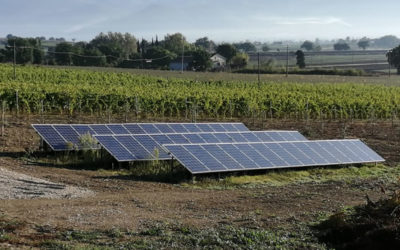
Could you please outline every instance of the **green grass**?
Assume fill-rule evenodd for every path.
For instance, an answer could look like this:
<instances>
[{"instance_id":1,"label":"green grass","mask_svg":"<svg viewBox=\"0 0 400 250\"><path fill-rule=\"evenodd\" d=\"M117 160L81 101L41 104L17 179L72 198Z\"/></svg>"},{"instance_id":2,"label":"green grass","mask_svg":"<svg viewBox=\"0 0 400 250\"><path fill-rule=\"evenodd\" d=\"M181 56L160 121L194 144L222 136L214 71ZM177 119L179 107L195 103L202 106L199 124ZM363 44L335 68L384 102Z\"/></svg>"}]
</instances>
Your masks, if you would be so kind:
<instances>
[{"instance_id":1,"label":"green grass","mask_svg":"<svg viewBox=\"0 0 400 250\"><path fill-rule=\"evenodd\" d=\"M232 224L227 224L201 228L187 225L176 222L156 221L147 221L143 223L142 228L136 231L115 228L107 230L98 229L90 230L79 230L45 226L45 233L40 225L27 225L4 216L1 216L0 243L9 244L14 247L49 249L160 249L256 249L264 248L271 249L326 249L325 244L319 242L310 229L309 225L304 223L296 223L290 228L277 227L273 229L254 227L236 226ZM25 233L19 234L22 225Z\"/></svg>"},{"instance_id":2,"label":"green grass","mask_svg":"<svg viewBox=\"0 0 400 250\"><path fill-rule=\"evenodd\" d=\"M62 232L56 239L50 240L46 240L39 243L40 248L53 249L204 249L257 249L261 248L286 249L300 248L307 249L325 249L325 245L317 242L315 237L310 234L308 230L304 228L300 231L290 232L284 229L269 230L258 228L251 228L228 226L220 226L200 229L177 224L170 224L162 222L157 222L140 231L135 232L129 231L121 231L117 237L111 235L106 231L68 231L70 235L76 235L73 237L64 237Z\"/></svg>"},{"instance_id":3,"label":"green grass","mask_svg":"<svg viewBox=\"0 0 400 250\"><path fill-rule=\"evenodd\" d=\"M181 185L185 187L198 188L219 189L248 188L262 186L278 186L293 185L307 183L319 183L339 181L342 182L350 182L356 180L362 180L366 179L379 178L388 182L396 182L400 176L400 168L396 167L389 167L384 165L368 166L367 165L362 167L348 166L350 167L326 168L296 169L285 170L287 169L271 171L262 175L253 175L229 176L221 180L206 178L200 180L194 183L186 182Z\"/></svg>"}]
</instances>

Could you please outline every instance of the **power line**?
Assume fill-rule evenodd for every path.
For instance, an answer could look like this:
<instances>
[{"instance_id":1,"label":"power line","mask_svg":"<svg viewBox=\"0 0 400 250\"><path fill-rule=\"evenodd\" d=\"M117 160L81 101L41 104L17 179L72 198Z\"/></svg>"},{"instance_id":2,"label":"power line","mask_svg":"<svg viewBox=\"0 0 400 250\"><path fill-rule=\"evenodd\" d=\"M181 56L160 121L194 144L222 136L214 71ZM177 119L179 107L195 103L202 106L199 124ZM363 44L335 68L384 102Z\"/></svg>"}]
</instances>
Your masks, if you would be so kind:
<instances>
[{"instance_id":1,"label":"power line","mask_svg":"<svg viewBox=\"0 0 400 250\"><path fill-rule=\"evenodd\" d=\"M148 58L134 59L130 59L119 57L118 57L111 55L92 56L86 55L77 54L72 52L63 52L47 51L33 47L21 46L20 47L14 46L7 46L5 47L16 49L31 49L41 51L48 54L63 54L85 58L113 58L118 59L124 61L133 61L131 62L139 61L150 62L164 59L169 57L170 56L166 56L155 58Z\"/></svg>"}]
</instances>

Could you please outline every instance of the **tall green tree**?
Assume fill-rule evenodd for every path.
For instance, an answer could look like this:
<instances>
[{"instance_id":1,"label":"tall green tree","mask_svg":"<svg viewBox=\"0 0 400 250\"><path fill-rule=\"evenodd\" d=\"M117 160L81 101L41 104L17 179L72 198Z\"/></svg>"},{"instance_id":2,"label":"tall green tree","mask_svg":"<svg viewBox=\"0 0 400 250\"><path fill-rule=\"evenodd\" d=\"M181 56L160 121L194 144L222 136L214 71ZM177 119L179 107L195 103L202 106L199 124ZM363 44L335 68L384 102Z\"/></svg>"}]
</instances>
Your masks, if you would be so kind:
<instances>
[{"instance_id":1,"label":"tall green tree","mask_svg":"<svg viewBox=\"0 0 400 250\"><path fill-rule=\"evenodd\" d=\"M55 48L55 62L59 65L71 65L73 64L72 55L74 51L73 49L73 45L71 43L65 42L60 42L62 43L58 43Z\"/></svg>"},{"instance_id":2,"label":"tall green tree","mask_svg":"<svg viewBox=\"0 0 400 250\"><path fill-rule=\"evenodd\" d=\"M128 58L131 53L137 52L137 42L136 38L132 35L128 33L123 34L118 32L108 32L107 34L101 33L94 38L94 39L90 41L90 44L100 50L102 54L107 55L107 63L113 65L117 65L124 59Z\"/></svg>"},{"instance_id":3,"label":"tall green tree","mask_svg":"<svg viewBox=\"0 0 400 250\"><path fill-rule=\"evenodd\" d=\"M400 44L400 40L398 37L391 35L387 35L374 40L373 46L379 48L392 48L397 46Z\"/></svg>"},{"instance_id":4,"label":"tall green tree","mask_svg":"<svg viewBox=\"0 0 400 250\"><path fill-rule=\"evenodd\" d=\"M232 68L237 69L243 68L247 65L249 60L249 56L245 53L237 53L232 59L230 64Z\"/></svg>"},{"instance_id":5,"label":"tall green tree","mask_svg":"<svg viewBox=\"0 0 400 250\"><path fill-rule=\"evenodd\" d=\"M397 70L397 74L400 74L400 46L398 46L389 51L386 55L388 62L391 66L394 66Z\"/></svg>"},{"instance_id":6,"label":"tall green tree","mask_svg":"<svg viewBox=\"0 0 400 250\"><path fill-rule=\"evenodd\" d=\"M358 46L359 47L363 49L364 50L368 47L370 46L370 41L369 39L364 37L365 38L360 39L357 44Z\"/></svg>"},{"instance_id":7,"label":"tall green tree","mask_svg":"<svg viewBox=\"0 0 400 250\"><path fill-rule=\"evenodd\" d=\"M305 60L305 55L303 51L301 50L297 50L295 54L296 54L296 64L298 67L302 69L306 67Z\"/></svg>"},{"instance_id":8,"label":"tall green tree","mask_svg":"<svg viewBox=\"0 0 400 250\"><path fill-rule=\"evenodd\" d=\"M205 71L211 68L212 64L209 53L203 49L198 49L194 51L193 50L192 55L193 61L188 66L196 71Z\"/></svg>"},{"instance_id":9,"label":"tall green tree","mask_svg":"<svg viewBox=\"0 0 400 250\"><path fill-rule=\"evenodd\" d=\"M215 50L216 45L211 39L210 41L208 37L204 37L196 40L194 44L195 44L195 46L202 48L208 52L211 52Z\"/></svg>"},{"instance_id":10,"label":"tall green tree","mask_svg":"<svg viewBox=\"0 0 400 250\"><path fill-rule=\"evenodd\" d=\"M15 43L16 61L19 64L24 64L29 63L38 64L42 63L44 57L44 53L41 49L41 44L40 40L32 38L26 38L16 37L12 36L9 40L8 38L6 47L5 54L6 61L14 61L14 45Z\"/></svg>"},{"instance_id":11,"label":"tall green tree","mask_svg":"<svg viewBox=\"0 0 400 250\"><path fill-rule=\"evenodd\" d=\"M308 51L312 51L314 48L314 43L310 41L306 40L307 41L304 41L300 48L304 49Z\"/></svg>"},{"instance_id":12,"label":"tall green tree","mask_svg":"<svg viewBox=\"0 0 400 250\"><path fill-rule=\"evenodd\" d=\"M217 47L216 52L223 56L227 59L227 63L230 63L233 57L238 53L236 48L232 45L228 43L224 43L222 44L221 44Z\"/></svg>"},{"instance_id":13,"label":"tall green tree","mask_svg":"<svg viewBox=\"0 0 400 250\"><path fill-rule=\"evenodd\" d=\"M163 46L165 49L176 54L181 54L183 49L183 45L185 51L189 51L192 50L192 46L187 42L185 37L180 33L177 33L173 34L168 34L164 37Z\"/></svg>"},{"instance_id":14,"label":"tall green tree","mask_svg":"<svg viewBox=\"0 0 400 250\"><path fill-rule=\"evenodd\" d=\"M339 43L335 43L333 46L335 51L336 50L339 51L348 50L350 49L350 45L349 47L348 43L344 42L337 42Z\"/></svg>"}]
</instances>

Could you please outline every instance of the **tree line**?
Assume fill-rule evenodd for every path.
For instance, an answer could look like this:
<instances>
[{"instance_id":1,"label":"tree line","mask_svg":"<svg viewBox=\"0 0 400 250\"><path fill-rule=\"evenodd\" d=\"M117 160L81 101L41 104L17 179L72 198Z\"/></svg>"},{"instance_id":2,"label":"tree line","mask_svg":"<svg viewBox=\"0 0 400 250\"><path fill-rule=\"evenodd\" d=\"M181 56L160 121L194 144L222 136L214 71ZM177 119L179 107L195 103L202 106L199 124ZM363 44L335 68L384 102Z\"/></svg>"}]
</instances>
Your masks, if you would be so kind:
<instances>
[{"instance_id":1,"label":"tree line","mask_svg":"<svg viewBox=\"0 0 400 250\"><path fill-rule=\"evenodd\" d=\"M169 34L159 41L158 36L150 41L143 39L138 39L129 33L109 32L99 34L89 42L68 42L64 40L58 42L55 47L47 46L44 50L42 44L44 38L23 38L8 35L5 45L5 49L0 49L0 62L12 62L14 59L14 45L15 47L16 63L21 64L38 64L61 65L86 66L99 66L152 69L169 69L169 64L175 60L180 61L182 57L190 59L187 69L198 71L205 71L211 69L212 63L210 58L212 54L218 53L225 57L228 65L233 68L240 68L247 65L249 58L246 52L255 50L255 46L250 42L230 44L224 43L218 45L214 42L206 37L197 39L195 43L189 43L181 33Z\"/></svg>"}]
</instances>

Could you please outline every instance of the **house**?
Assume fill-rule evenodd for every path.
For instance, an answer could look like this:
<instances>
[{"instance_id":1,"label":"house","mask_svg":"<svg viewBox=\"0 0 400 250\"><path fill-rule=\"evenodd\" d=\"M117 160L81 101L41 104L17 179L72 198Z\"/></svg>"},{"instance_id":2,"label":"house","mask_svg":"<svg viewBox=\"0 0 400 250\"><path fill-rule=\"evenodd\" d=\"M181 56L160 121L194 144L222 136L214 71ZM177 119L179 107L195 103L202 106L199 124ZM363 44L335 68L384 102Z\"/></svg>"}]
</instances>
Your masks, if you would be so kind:
<instances>
[{"instance_id":1,"label":"house","mask_svg":"<svg viewBox=\"0 0 400 250\"><path fill-rule=\"evenodd\" d=\"M179 57L174 60L170 62L169 67L170 70L175 71L181 71L182 69L182 57ZM184 57L183 62L183 70L188 70L190 64L192 63L193 59L191 56L187 56L189 57Z\"/></svg>"},{"instance_id":2,"label":"house","mask_svg":"<svg viewBox=\"0 0 400 250\"><path fill-rule=\"evenodd\" d=\"M216 70L220 70L225 68L226 64L226 58L221 55L217 53L216 53L212 55L210 59L211 59L212 63L212 69Z\"/></svg>"}]
</instances>

